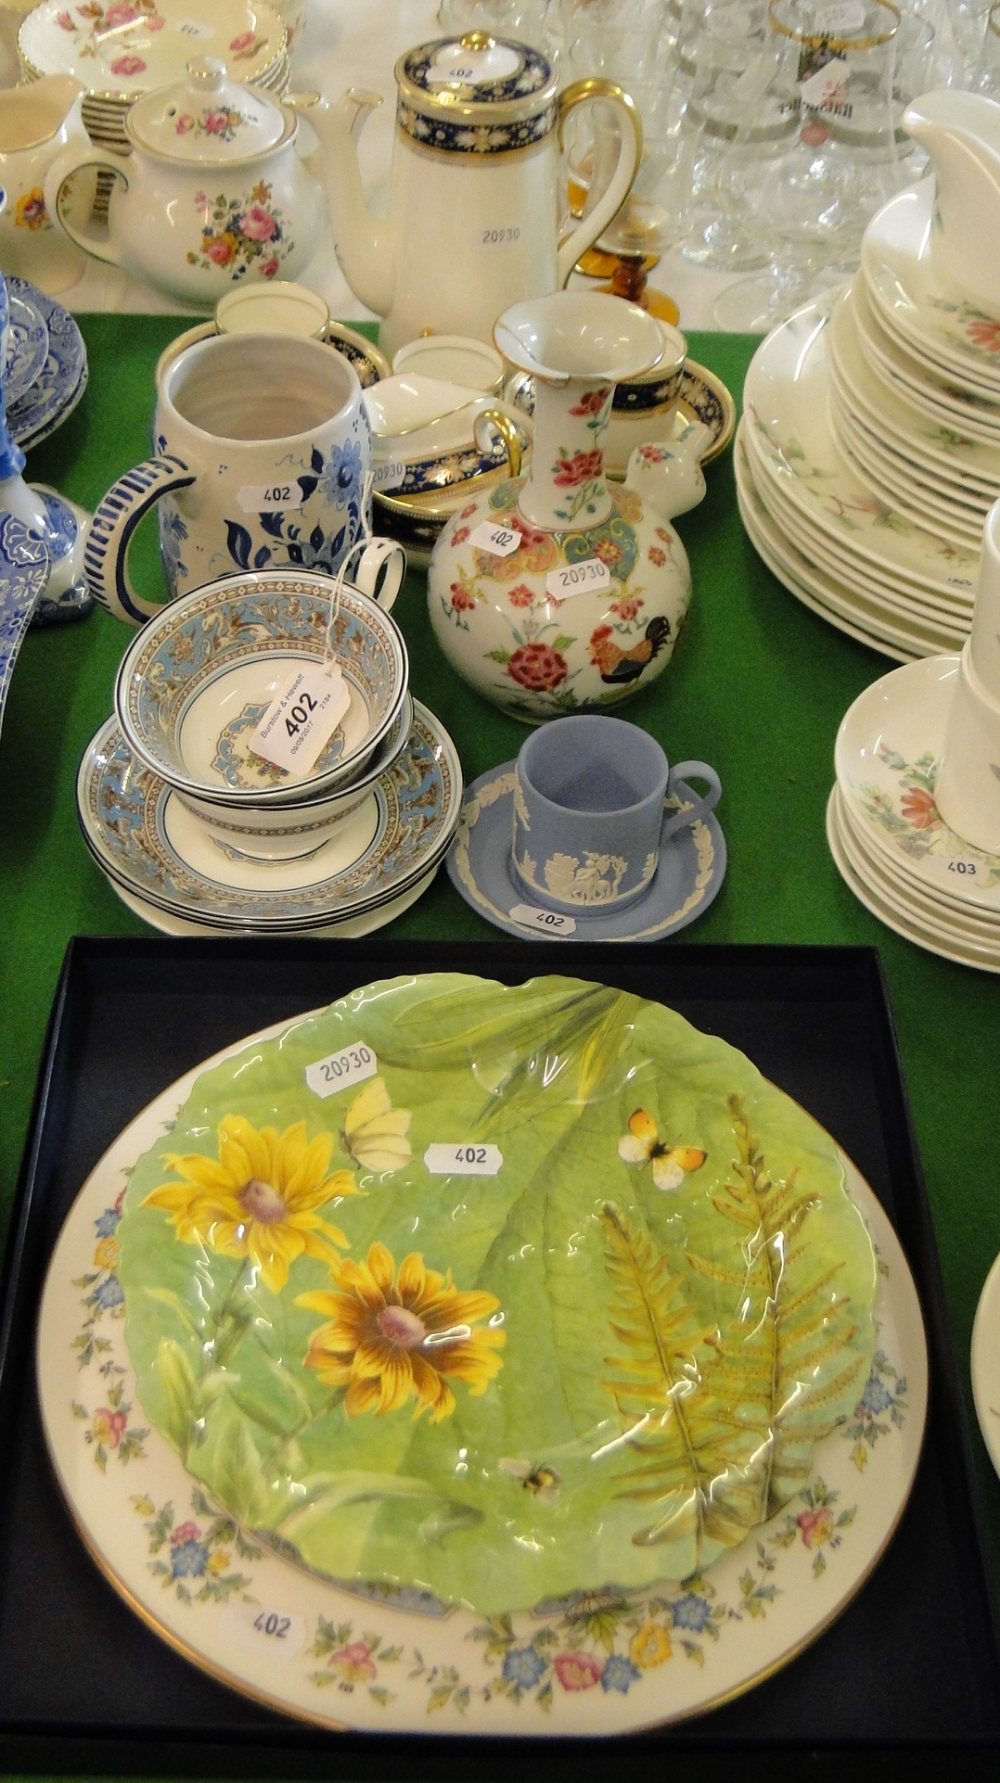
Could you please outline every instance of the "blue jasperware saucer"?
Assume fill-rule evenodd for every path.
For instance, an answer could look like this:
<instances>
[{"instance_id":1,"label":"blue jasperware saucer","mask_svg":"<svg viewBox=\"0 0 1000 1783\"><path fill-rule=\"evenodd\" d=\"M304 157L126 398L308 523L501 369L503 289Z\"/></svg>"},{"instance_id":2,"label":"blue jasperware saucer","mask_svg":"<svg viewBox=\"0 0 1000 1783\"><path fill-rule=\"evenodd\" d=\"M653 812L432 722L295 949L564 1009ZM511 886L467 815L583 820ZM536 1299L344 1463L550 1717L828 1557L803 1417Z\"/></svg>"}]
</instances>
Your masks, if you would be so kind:
<instances>
[{"instance_id":1,"label":"blue jasperware saucer","mask_svg":"<svg viewBox=\"0 0 1000 1783\"><path fill-rule=\"evenodd\" d=\"M569 941L650 942L660 940L694 922L711 904L723 883L727 860L725 839L714 813L697 820L662 846L657 871L646 897L620 911L573 911L574 926L569 932L514 919L511 911L530 909L533 903L513 875L511 860L515 763L511 761L479 777L466 792L456 836L446 860L449 877L466 902L496 927L518 938L565 939ZM698 796L680 780L666 803L672 808Z\"/></svg>"}]
</instances>

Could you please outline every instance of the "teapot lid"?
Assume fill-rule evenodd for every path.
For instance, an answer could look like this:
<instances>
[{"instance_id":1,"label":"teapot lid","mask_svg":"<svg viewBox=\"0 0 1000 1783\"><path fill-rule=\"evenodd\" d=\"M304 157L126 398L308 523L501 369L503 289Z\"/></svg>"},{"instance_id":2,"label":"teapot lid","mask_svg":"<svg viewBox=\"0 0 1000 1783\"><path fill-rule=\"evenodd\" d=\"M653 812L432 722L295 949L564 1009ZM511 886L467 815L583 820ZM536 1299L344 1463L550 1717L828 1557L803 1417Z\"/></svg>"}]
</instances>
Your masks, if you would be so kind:
<instances>
[{"instance_id":1,"label":"teapot lid","mask_svg":"<svg viewBox=\"0 0 1000 1783\"><path fill-rule=\"evenodd\" d=\"M124 127L133 146L173 160L211 164L235 161L267 151L288 138L296 128L296 119L262 93L230 80L225 62L206 55L187 62L187 80L161 88L132 103Z\"/></svg>"},{"instance_id":2,"label":"teapot lid","mask_svg":"<svg viewBox=\"0 0 1000 1783\"><path fill-rule=\"evenodd\" d=\"M557 89L553 65L536 49L524 43L498 38L482 31L468 31L458 38L434 40L407 52L395 65L400 102L427 116L477 123L508 123L537 114L540 108L552 104Z\"/></svg>"}]
</instances>

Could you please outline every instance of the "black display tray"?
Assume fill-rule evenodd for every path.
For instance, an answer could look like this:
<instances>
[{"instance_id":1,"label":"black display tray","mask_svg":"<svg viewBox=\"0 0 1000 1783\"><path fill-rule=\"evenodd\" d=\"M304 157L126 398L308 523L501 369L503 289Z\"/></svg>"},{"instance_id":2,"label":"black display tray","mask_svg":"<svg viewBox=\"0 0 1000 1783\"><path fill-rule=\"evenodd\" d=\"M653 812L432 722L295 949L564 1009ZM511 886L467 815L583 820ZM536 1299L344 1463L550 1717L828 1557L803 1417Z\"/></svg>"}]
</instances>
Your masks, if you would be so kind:
<instances>
[{"instance_id":1,"label":"black display tray","mask_svg":"<svg viewBox=\"0 0 1000 1783\"><path fill-rule=\"evenodd\" d=\"M698 1778L773 1774L776 1763L831 1777L880 1753L955 1755L963 1777L995 1773L1000 1747L1000 1646L960 1385L942 1292L932 1224L915 1148L878 953L861 948L688 947L672 950L469 943L76 939L69 948L56 999L0 1295L0 1768L23 1772L389 1779L581 1775L611 1754L595 1741L336 1734L282 1717L212 1681L148 1630L106 1584L75 1533L49 1467L39 1423L33 1361L34 1325L46 1265L65 1214L89 1172L124 1125L178 1075L230 1042L378 978L431 969L468 971L515 983L549 970L602 981L669 1003L700 1028L729 1040L815 1115L859 1165L893 1220L920 1291L930 1346L931 1412L917 1481L897 1534L867 1585L820 1638L771 1679L709 1714L628 1742L630 1762L687 1767Z\"/></svg>"}]
</instances>

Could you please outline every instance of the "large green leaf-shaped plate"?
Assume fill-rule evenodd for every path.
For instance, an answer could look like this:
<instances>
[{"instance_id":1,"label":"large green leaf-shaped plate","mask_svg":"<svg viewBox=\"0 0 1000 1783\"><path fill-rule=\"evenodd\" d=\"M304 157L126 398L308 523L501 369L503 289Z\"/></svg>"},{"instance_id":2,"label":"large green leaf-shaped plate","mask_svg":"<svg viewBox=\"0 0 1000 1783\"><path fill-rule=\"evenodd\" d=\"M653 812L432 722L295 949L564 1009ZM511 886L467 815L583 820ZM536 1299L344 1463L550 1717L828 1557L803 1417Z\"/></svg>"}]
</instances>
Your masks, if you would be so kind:
<instances>
[{"instance_id":1,"label":"large green leaf-shaped plate","mask_svg":"<svg viewBox=\"0 0 1000 1783\"><path fill-rule=\"evenodd\" d=\"M295 1712L362 1725L469 1724L536 1731L533 1711L599 1688L604 1707L545 1728L633 1726L683 1713L760 1675L823 1623L873 1562L901 1507L919 1449L919 1424L890 1463L852 1560L822 1586L815 1560L856 1522L843 1483L881 1434L905 1425L903 1372L885 1338L912 1349L923 1398L919 1312L891 1230L826 1133L737 1052L656 1003L563 977L512 988L459 975L431 975L375 985L219 1060L188 1081L175 1121L145 1118L121 1149L129 1186L110 1198L106 1168L84 1190L52 1266L39 1339L43 1419L70 1505L111 1576L167 1633L222 1676ZM639 1687L682 1651L704 1660L707 1635L727 1653L671 1701ZM774 1611L778 1557L812 1556L813 1601ZM68 1341L96 1376L69 1432L58 1360ZM875 1307L886 1294L869 1228L893 1254L895 1305ZM80 1331L64 1288L68 1267L88 1313ZM350 1685L351 1709L323 1697L319 1684ZM749 1642L728 1625L765 1619ZM298 1674L275 1673L267 1646ZM750 1562L739 1546L757 1529Z\"/></svg>"}]
</instances>

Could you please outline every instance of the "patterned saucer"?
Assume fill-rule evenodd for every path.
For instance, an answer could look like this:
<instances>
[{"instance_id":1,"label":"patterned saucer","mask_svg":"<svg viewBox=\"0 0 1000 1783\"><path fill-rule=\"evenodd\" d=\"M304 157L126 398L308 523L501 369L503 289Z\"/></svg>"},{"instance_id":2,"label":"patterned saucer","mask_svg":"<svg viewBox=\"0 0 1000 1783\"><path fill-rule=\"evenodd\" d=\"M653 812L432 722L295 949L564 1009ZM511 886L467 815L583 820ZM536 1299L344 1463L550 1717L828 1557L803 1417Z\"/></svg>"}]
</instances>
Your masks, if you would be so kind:
<instances>
[{"instance_id":1,"label":"patterned saucer","mask_svg":"<svg viewBox=\"0 0 1000 1783\"><path fill-rule=\"evenodd\" d=\"M11 276L6 279L12 310L18 301L27 304L46 326L48 339L44 361L29 387L8 408L8 425L19 446L25 451L47 438L73 411L85 390L88 376L86 347L78 325L72 315L57 302L26 280Z\"/></svg>"},{"instance_id":2,"label":"patterned saucer","mask_svg":"<svg viewBox=\"0 0 1000 1783\"><path fill-rule=\"evenodd\" d=\"M461 769L453 743L435 717L416 701L410 741L361 806L332 830L327 840L295 862L263 862L247 857L230 835L217 834L184 806L178 796L132 754L114 718L106 722L85 752L77 780L77 805L85 842L101 870L118 885L169 914L207 924L216 930L276 933L319 928L385 904L424 878L444 857L458 822L462 791Z\"/></svg>"},{"instance_id":3,"label":"patterned saucer","mask_svg":"<svg viewBox=\"0 0 1000 1783\"><path fill-rule=\"evenodd\" d=\"M32 385L45 364L48 351L48 329L43 316L35 302L21 292L13 292L9 298L10 325L3 379L3 392L8 411Z\"/></svg>"},{"instance_id":4,"label":"patterned saucer","mask_svg":"<svg viewBox=\"0 0 1000 1783\"><path fill-rule=\"evenodd\" d=\"M941 654L896 669L867 688L850 707L839 727L835 748L836 781L842 798L866 844L888 863L896 876L916 883L938 899L1000 913L1000 858L971 847L944 823L933 800L936 770L960 658Z\"/></svg>"},{"instance_id":5,"label":"patterned saucer","mask_svg":"<svg viewBox=\"0 0 1000 1783\"><path fill-rule=\"evenodd\" d=\"M897 194L869 223L862 244L862 265L869 294L880 317L889 331L929 358L936 367L958 371L995 399L1000 395L1000 319L985 313L947 285L928 250L935 183L931 177Z\"/></svg>"},{"instance_id":6,"label":"patterned saucer","mask_svg":"<svg viewBox=\"0 0 1000 1783\"><path fill-rule=\"evenodd\" d=\"M530 919L518 922L511 912L534 908L511 872L511 846L515 765L512 761L483 775L472 784L464 801L455 839L447 859L448 874L463 898L491 924L520 939L565 939L569 941L651 942L660 940L694 922L713 902L725 877L727 855L723 833L714 815L705 816L664 844L651 888L642 900L617 913L581 910L572 918L573 928L560 924L558 931ZM682 804L674 793L667 804ZM680 781L682 796L690 790Z\"/></svg>"},{"instance_id":7,"label":"patterned saucer","mask_svg":"<svg viewBox=\"0 0 1000 1783\"><path fill-rule=\"evenodd\" d=\"M402 914L425 893L433 881L437 870L435 866L404 893L357 916L344 918L309 930L310 937L348 939L361 938L386 926ZM160 909L109 877L108 882L125 907L160 933L176 937L212 937L220 934L218 928L210 924L176 916Z\"/></svg>"}]
</instances>

